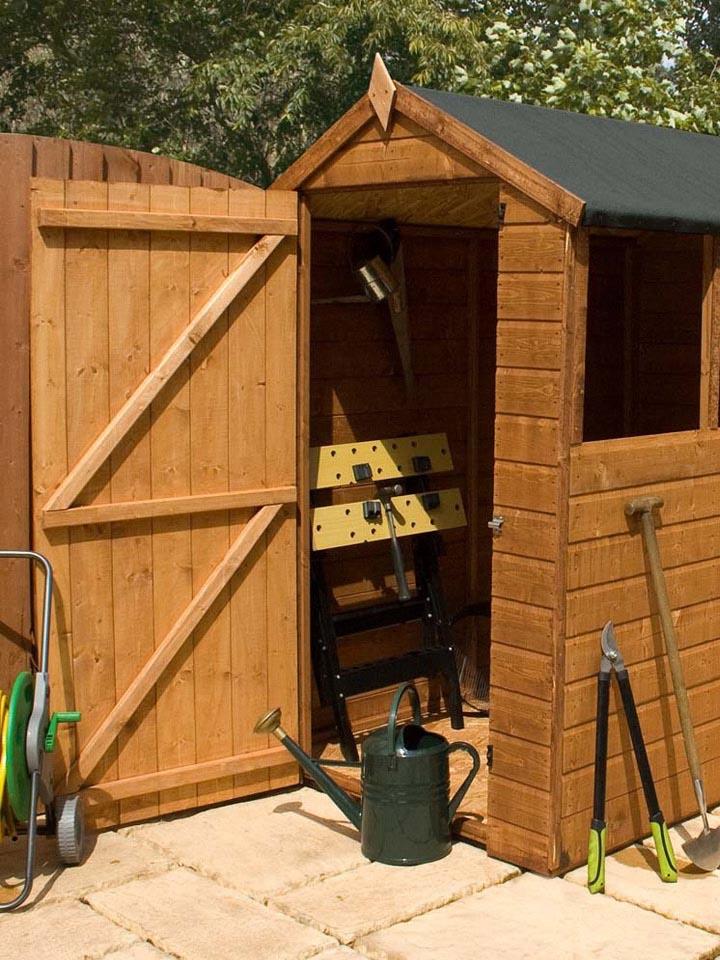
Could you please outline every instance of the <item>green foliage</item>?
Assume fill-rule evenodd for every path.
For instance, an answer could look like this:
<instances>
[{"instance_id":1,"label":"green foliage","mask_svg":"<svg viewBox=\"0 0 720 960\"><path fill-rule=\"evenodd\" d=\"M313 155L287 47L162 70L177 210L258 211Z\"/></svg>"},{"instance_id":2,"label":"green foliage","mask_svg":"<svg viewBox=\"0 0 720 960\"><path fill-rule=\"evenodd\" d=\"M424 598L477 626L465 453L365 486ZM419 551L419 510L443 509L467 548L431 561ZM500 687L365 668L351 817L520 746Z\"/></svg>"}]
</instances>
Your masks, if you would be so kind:
<instances>
[{"instance_id":1,"label":"green foliage","mask_svg":"<svg viewBox=\"0 0 720 960\"><path fill-rule=\"evenodd\" d=\"M719 0L584 0L552 3L533 0L329 0L133 0L80 3L63 0L0 0L0 128L99 141L169 154L267 184L366 90L374 52L380 51L398 81L720 133Z\"/></svg>"}]
</instances>

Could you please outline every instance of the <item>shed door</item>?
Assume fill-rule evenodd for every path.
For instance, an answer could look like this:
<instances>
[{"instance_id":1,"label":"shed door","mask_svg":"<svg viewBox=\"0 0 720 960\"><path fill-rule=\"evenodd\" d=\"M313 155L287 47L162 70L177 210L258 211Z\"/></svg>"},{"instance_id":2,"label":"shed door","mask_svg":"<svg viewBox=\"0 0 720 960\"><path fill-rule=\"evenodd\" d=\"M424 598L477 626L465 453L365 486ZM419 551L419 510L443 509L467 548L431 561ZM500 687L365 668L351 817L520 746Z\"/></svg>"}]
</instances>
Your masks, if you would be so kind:
<instances>
[{"instance_id":1,"label":"shed door","mask_svg":"<svg viewBox=\"0 0 720 960\"><path fill-rule=\"evenodd\" d=\"M52 709L81 709L82 723L62 738L65 792L83 787L96 825L109 825L225 800L296 782L297 774L280 745L253 734L254 720L270 706L280 705L290 732L298 725L296 597L296 275L297 197L293 192L38 180L33 182L32 341L32 430L35 545L49 556L56 574L51 663Z\"/></svg>"}]
</instances>

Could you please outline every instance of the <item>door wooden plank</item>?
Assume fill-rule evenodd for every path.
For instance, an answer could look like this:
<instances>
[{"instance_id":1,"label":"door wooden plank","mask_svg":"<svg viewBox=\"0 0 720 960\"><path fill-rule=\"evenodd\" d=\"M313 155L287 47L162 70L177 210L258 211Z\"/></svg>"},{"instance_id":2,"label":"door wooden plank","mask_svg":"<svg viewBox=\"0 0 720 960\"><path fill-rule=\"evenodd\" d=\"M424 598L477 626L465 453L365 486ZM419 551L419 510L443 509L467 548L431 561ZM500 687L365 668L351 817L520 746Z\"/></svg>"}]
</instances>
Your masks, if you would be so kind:
<instances>
[{"instance_id":1,"label":"door wooden plank","mask_svg":"<svg viewBox=\"0 0 720 960\"><path fill-rule=\"evenodd\" d=\"M87 445L109 420L108 237L103 232L78 230L66 236L66 285L67 441L69 462L76 461ZM73 641L75 694L82 711L82 720L78 727L78 747L81 752L91 732L112 710L116 697L115 655L111 536L108 525L71 531L70 559L72 580L70 597L75 631ZM72 206L107 208L107 184L73 181L66 184L66 204ZM82 492L84 502L106 502L110 500L109 463L103 463ZM117 823L119 812L115 802L95 810L93 824L100 827ZM113 780L118 775L117 749L114 743L102 759L100 774Z\"/></svg>"},{"instance_id":2,"label":"door wooden plank","mask_svg":"<svg viewBox=\"0 0 720 960\"><path fill-rule=\"evenodd\" d=\"M242 296L229 309L228 351L231 374L229 394L229 480L231 487L264 485L266 481L265 451L266 355L265 332L265 284L267 267L263 266ZM262 537L256 546L254 562L234 576L230 588L232 715L233 750L236 754L271 747L270 736L261 737L253 733L254 719L267 710L267 684L268 680L266 606L266 538ZM266 791L269 786L267 771L259 765L254 769L239 771L234 778L234 792L236 797ZM250 196L234 194L229 196L229 214L242 211L246 215L265 216L266 202L264 192ZM229 242L230 269L245 255L252 238L233 236ZM250 516L246 510L233 510L230 515L230 533L233 538L240 533Z\"/></svg>"},{"instance_id":3,"label":"door wooden plank","mask_svg":"<svg viewBox=\"0 0 720 960\"><path fill-rule=\"evenodd\" d=\"M185 499L191 495L190 473L189 364L187 359L175 375L172 390L164 391L151 405L152 496L159 501L169 497ZM151 363L155 365L190 320L189 236L176 233L159 233L151 235L150 296L150 331ZM154 633L156 644L169 630L193 597L190 522L185 516L169 516L153 520ZM156 686L158 770L172 769L195 763L195 707L192 650L187 642L179 651ZM151 188L150 209L187 213L189 209L189 190L183 187ZM194 806L197 795L195 784L189 783L160 790L159 811L162 815Z\"/></svg>"},{"instance_id":4,"label":"door wooden plank","mask_svg":"<svg viewBox=\"0 0 720 960\"><path fill-rule=\"evenodd\" d=\"M40 527L38 520L48 493L67 472L66 346L65 321L65 240L63 230L47 231L42 235L34 225L32 231L33 264L31 298L31 372L33 415L32 467L35 523L34 548L52 559L55 583L49 667L52 679L52 708L60 710L75 709L76 701L73 679L72 608L70 589L70 558L69 531L55 532L51 539ZM33 206L64 203L65 186L62 181L33 181L30 199ZM55 762L56 777L61 780L74 755L75 730L64 725L59 728ZM36 602L36 621L40 623L41 612ZM36 580L36 599L43 597Z\"/></svg>"},{"instance_id":5,"label":"door wooden plank","mask_svg":"<svg viewBox=\"0 0 720 960\"><path fill-rule=\"evenodd\" d=\"M0 279L3 291L3 321L0 330L0 352L8 361L5 366L0 404L0 449L3 453L3 501L0 513L0 541L6 549L26 549L29 543L31 482L29 454L29 403L30 373L27 361L27 351L30 334L28 323L30 292L27 269L30 261L30 237L28 227L30 197L28 184L33 158L31 137L0 134L0 173L3 183L13 187L4 189L0 204ZM3 559L0 569L0 688L9 689L17 673L27 668L32 644L30 569L28 562Z\"/></svg>"},{"instance_id":6,"label":"door wooden plank","mask_svg":"<svg viewBox=\"0 0 720 960\"><path fill-rule=\"evenodd\" d=\"M296 332L296 276L297 270L296 241L290 238L268 263L266 285L266 333L267 365L266 443L267 479L268 484L296 482L296 371L297 355ZM285 519L267 548L267 571L268 701L283 707L289 723L288 732L298 737L298 673L296 535L296 508L284 507ZM297 196L270 192L267 196L267 215L297 216ZM278 771L270 773L270 788L276 789L297 781L297 774Z\"/></svg>"},{"instance_id":7,"label":"door wooden plank","mask_svg":"<svg viewBox=\"0 0 720 960\"><path fill-rule=\"evenodd\" d=\"M226 492L228 488L228 318L225 312L204 339L195 347L190 359L190 399L191 483L193 494ZM217 598L213 610L193 636L193 657L196 710L195 714L196 762L218 759L233 753L231 714L229 589L225 588ZM228 274L228 237L220 234L191 235L190 285L191 289L191 312L196 312ZM194 515L191 525L193 588L198 589L229 547L228 513ZM228 209L228 192L199 187L190 190L190 214L224 216ZM198 784L198 803L215 803L232 798L232 777Z\"/></svg>"},{"instance_id":8,"label":"door wooden plank","mask_svg":"<svg viewBox=\"0 0 720 960\"><path fill-rule=\"evenodd\" d=\"M257 242L242 263L212 294L192 318L191 322L118 412L85 451L46 505L46 509L62 509L70 506L89 483L120 441L137 421L149 405L192 352L197 344L210 330L232 301L282 241L282 237L265 236ZM87 230L88 242L97 243L97 235Z\"/></svg>"},{"instance_id":9,"label":"door wooden plank","mask_svg":"<svg viewBox=\"0 0 720 960\"><path fill-rule=\"evenodd\" d=\"M90 738L77 761L71 780L76 786L86 782L144 698L165 671L177 652L209 611L235 572L248 557L256 543L282 509L281 505L265 506L258 511L211 573L168 633L157 646L154 652L137 676Z\"/></svg>"},{"instance_id":10,"label":"door wooden plank","mask_svg":"<svg viewBox=\"0 0 720 960\"><path fill-rule=\"evenodd\" d=\"M116 229L108 234L108 291L110 416L114 415L150 369L149 318L149 237L147 233ZM144 519L132 524L117 523L112 528L112 586L113 590L116 693L122 694L154 649L151 520ZM149 409L118 446L110 461L112 499L150 498L152 492ZM155 717L155 693L153 689L118 739L118 777L123 778L154 772L157 768L157 743ZM108 205L111 211L146 210L149 203L149 185L115 183L108 186ZM158 798L156 794L121 801L120 822L126 822L158 816Z\"/></svg>"}]
</instances>

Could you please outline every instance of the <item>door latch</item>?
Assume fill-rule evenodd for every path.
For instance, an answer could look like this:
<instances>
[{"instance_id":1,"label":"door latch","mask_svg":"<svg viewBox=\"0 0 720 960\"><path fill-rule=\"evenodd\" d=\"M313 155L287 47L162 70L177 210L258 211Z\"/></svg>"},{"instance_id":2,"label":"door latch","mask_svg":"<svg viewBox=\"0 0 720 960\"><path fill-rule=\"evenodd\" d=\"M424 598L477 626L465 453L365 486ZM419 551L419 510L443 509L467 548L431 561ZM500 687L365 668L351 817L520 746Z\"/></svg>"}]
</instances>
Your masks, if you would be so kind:
<instances>
[{"instance_id":1,"label":"door latch","mask_svg":"<svg viewBox=\"0 0 720 960\"><path fill-rule=\"evenodd\" d=\"M505 519L504 516L496 515L489 521L487 525L489 529L493 532L493 536L500 536Z\"/></svg>"}]
</instances>

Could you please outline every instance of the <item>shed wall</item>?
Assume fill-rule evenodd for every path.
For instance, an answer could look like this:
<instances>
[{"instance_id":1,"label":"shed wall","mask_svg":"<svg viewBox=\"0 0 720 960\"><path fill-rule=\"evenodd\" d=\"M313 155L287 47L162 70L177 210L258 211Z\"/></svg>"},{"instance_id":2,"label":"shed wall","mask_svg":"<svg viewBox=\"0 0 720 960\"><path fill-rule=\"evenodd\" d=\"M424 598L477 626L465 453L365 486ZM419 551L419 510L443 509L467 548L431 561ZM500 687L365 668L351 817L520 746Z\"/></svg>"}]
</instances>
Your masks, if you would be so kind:
<instances>
[{"instance_id":1,"label":"shed wall","mask_svg":"<svg viewBox=\"0 0 720 960\"><path fill-rule=\"evenodd\" d=\"M657 618L639 529L623 515L625 502L638 495L662 496L666 505L657 513L658 535L704 773L709 806L720 801L720 583L720 436L714 431L701 431L583 444L571 452L567 586L567 640L563 747L562 862L565 868L585 861L593 779L596 674L599 660L599 634L606 619L614 619L621 648L628 665L664 817L671 823L690 816L697 808L687 766L660 624ZM612 688L608 776L608 844L617 848L648 833L644 803L624 724L617 712L617 690Z\"/></svg>"},{"instance_id":2,"label":"shed wall","mask_svg":"<svg viewBox=\"0 0 720 960\"><path fill-rule=\"evenodd\" d=\"M3 495L0 505L0 548L27 549L31 541L30 499L29 320L29 262L30 258L29 181L32 176L74 180L190 185L237 189L255 189L232 177L165 157L97 144L15 134L0 134L0 178L5 187L0 198L0 293L3 305L3 321L0 327L0 356L5 357L0 394L0 448L2 455ZM26 564L5 561L0 571L0 689L7 689L16 673L26 664L32 645L32 634L29 571Z\"/></svg>"}]
</instances>

